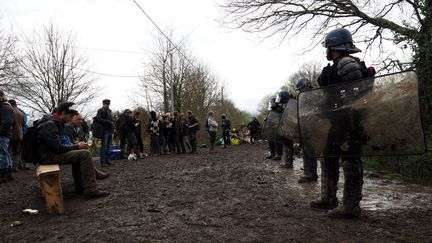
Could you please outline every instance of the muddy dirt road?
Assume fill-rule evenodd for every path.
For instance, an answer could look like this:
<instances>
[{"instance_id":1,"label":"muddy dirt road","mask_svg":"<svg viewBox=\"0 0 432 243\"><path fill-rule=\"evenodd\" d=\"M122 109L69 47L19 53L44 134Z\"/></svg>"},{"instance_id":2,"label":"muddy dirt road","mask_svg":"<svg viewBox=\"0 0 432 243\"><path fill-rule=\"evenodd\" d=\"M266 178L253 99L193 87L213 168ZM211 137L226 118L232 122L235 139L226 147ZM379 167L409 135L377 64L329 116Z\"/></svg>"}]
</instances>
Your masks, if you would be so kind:
<instances>
[{"instance_id":1,"label":"muddy dirt road","mask_svg":"<svg viewBox=\"0 0 432 243\"><path fill-rule=\"evenodd\" d=\"M294 170L280 168L277 162L264 159L265 145L241 145L224 150L217 148L218 153L210 156L204 148L194 155L171 155L149 158L133 162L116 161L115 166L105 169L112 174L108 179L100 182L101 187L111 191L110 197L93 200L85 200L73 193L73 183L69 166L62 166L62 183L67 214L63 216L47 215L34 171L22 171L15 173L16 183L0 184L0 242L7 242L281 242L432 242L432 188L407 184L373 176L366 176L362 203L363 213L361 218L353 220L328 219L323 211L309 209L309 201L317 197L320 183L298 184L297 180L301 172L301 160L296 160ZM23 208L39 209L40 213L34 216L21 214ZM24 225L11 227L10 223L20 219Z\"/></svg>"}]
</instances>

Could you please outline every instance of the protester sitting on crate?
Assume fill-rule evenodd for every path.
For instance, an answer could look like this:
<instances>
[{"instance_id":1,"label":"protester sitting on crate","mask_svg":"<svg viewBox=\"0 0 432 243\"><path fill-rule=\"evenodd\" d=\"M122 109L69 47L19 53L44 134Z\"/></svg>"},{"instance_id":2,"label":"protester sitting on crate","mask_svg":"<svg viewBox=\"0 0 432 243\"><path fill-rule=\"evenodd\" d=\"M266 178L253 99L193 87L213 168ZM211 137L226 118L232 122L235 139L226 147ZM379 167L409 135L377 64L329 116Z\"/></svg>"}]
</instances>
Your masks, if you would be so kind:
<instances>
[{"instance_id":1,"label":"protester sitting on crate","mask_svg":"<svg viewBox=\"0 0 432 243\"><path fill-rule=\"evenodd\" d=\"M89 135L89 131L85 129L83 125L84 121L82 114L77 112L75 115L73 115L71 120L66 124L64 129L64 133L68 138L63 139L64 143L69 144L76 144L80 142L87 142ZM75 192L82 193L83 188L82 188L80 168L80 164L74 163L76 164L72 164L72 170L73 176L75 183ZM108 173L101 171L95 167L95 173L96 179L102 180L108 177L109 175Z\"/></svg>"},{"instance_id":2,"label":"protester sitting on crate","mask_svg":"<svg viewBox=\"0 0 432 243\"><path fill-rule=\"evenodd\" d=\"M37 122L36 144L34 144L37 148L37 162L42 165L49 164L66 164L79 165L80 169L81 180L84 198L93 198L106 197L110 193L99 189L96 182L95 170L88 144L84 142L79 142L75 144L66 144L61 140L64 139L64 127L71 119L72 115L76 114L76 111L69 109L74 103L70 102L60 103L54 115L49 116L45 116Z\"/></svg>"}]
</instances>

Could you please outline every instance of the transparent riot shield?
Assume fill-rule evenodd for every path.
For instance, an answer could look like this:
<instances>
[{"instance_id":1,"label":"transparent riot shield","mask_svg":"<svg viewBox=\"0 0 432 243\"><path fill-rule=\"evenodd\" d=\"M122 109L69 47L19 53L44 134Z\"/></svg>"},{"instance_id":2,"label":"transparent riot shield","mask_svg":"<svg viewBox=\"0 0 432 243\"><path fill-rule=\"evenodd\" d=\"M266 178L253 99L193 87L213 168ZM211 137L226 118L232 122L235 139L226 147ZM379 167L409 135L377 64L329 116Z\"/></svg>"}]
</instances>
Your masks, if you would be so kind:
<instances>
[{"instance_id":1,"label":"transparent riot shield","mask_svg":"<svg viewBox=\"0 0 432 243\"><path fill-rule=\"evenodd\" d=\"M348 156L376 156L421 154L425 152L426 146L421 119L418 92L418 79L415 72L410 71L372 78L359 81L343 83L301 93L298 97L298 114L300 134L306 155L313 157Z\"/></svg>"},{"instance_id":2,"label":"transparent riot shield","mask_svg":"<svg viewBox=\"0 0 432 243\"><path fill-rule=\"evenodd\" d=\"M263 138L269 140L274 140L278 139L278 134L277 134L279 122L280 122L282 115L282 113L279 113L274 111L270 111L267 116L265 120L263 128L262 133Z\"/></svg>"},{"instance_id":3,"label":"transparent riot shield","mask_svg":"<svg viewBox=\"0 0 432 243\"><path fill-rule=\"evenodd\" d=\"M283 137L291 140L297 142L299 142L300 138L300 135L298 125L297 101L298 100L292 99L290 99L287 104L282 115L278 128L278 134Z\"/></svg>"}]
</instances>

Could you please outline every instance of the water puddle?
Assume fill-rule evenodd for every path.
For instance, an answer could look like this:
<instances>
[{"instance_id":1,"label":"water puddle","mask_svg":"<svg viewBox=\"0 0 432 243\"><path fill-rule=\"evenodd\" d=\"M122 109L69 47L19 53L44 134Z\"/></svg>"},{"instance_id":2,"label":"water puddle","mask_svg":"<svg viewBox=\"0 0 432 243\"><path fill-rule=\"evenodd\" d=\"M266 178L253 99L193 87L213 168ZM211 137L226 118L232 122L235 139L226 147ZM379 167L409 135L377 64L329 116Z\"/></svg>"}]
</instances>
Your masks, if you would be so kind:
<instances>
[{"instance_id":1,"label":"water puddle","mask_svg":"<svg viewBox=\"0 0 432 243\"><path fill-rule=\"evenodd\" d=\"M363 198L361 202L361 208L368 210L379 210L417 208L415 207L432 208L432 187L424 186L415 184L411 184L394 179L369 177L365 172L363 188ZM296 158L294 162L294 170L283 168L279 166L279 161L267 161L265 169L277 173L281 173L285 176L286 183L285 187L292 188L299 191L301 197L308 198L318 197L320 193L320 179L315 183L307 183L299 184L297 181L299 177L303 174L303 162L301 158ZM343 172L341 167L338 189L338 197L341 201L343 186ZM320 178L320 172L319 163L318 164L318 174Z\"/></svg>"}]
</instances>

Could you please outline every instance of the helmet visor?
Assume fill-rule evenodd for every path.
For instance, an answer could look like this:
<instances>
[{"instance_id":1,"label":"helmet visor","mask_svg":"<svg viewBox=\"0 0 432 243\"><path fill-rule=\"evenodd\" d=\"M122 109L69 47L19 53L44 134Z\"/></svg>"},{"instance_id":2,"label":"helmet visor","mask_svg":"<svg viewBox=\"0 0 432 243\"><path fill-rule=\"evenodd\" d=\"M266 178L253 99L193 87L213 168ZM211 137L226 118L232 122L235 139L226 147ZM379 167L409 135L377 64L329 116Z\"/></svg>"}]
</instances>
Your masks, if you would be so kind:
<instances>
[{"instance_id":1,"label":"helmet visor","mask_svg":"<svg viewBox=\"0 0 432 243\"><path fill-rule=\"evenodd\" d=\"M281 95L279 94L277 94L275 98L275 103L280 103L282 99Z\"/></svg>"}]
</instances>

